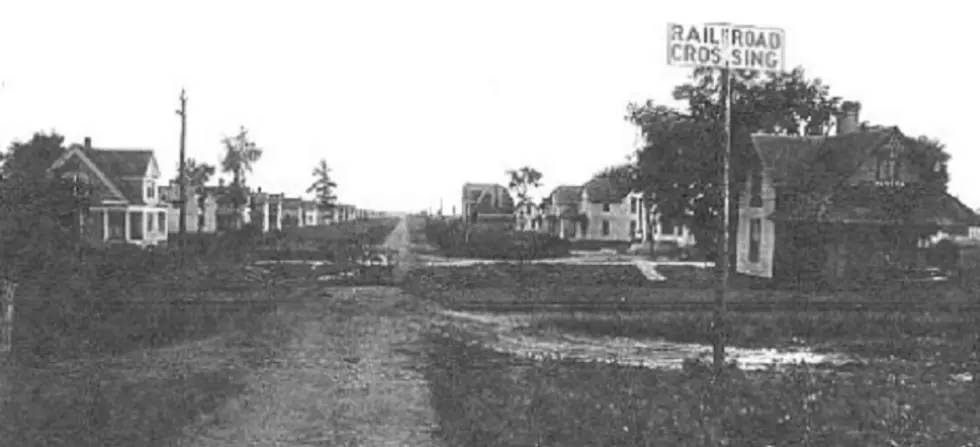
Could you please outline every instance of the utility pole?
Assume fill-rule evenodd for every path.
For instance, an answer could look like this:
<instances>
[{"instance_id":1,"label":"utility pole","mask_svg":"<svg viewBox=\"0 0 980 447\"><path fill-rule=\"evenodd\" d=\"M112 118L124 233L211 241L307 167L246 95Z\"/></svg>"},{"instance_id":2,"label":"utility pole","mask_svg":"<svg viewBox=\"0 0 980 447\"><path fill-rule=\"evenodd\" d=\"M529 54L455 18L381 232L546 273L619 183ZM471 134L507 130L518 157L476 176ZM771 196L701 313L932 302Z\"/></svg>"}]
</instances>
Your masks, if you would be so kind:
<instances>
[{"instance_id":1,"label":"utility pole","mask_svg":"<svg viewBox=\"0 0 980 447\"><path fill-rule=\"evenodd\" d=\"M186 182L185 157L186 123L186 104L187 100L184 89L182 88L180 98L181 107L176 112L181 118L180 148L179 151L179 173L178 177L179 187L179 202L180 206L179 229L182 243L186 232L186 214L187 210L186 197Z\"/></svg>"},{"instance_id":2,"label":"utility pole","mask_svg":"<svg viewBox=\"0 0 980 447\"><path fill-rule=\"evenodd\" d=\"M713 360L716 371L719 375L723 371L725 356L725 344L727 336L726 325L726 302L729 289L730 272L729 245L731 237L730 231L731 217L731 132L731 70L727 63L722 72L723 83L721 87L724 97L724 119L725 137L723 157L722 202L723 210L721 236L718 246L718 259L720 274L720 278L715 297L716 302L713 325L714 329Z\"/></svg>"}]
</instances>

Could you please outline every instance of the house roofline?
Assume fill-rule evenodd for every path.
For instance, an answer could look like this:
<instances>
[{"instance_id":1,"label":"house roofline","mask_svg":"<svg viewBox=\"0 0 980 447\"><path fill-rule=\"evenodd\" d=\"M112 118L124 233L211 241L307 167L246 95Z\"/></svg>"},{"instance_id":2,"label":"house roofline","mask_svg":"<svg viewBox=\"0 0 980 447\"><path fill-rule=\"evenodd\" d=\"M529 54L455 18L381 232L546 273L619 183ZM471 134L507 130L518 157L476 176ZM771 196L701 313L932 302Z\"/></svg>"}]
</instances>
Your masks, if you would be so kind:
<instances>
[{"instance_id":1,"label":"house roofline","mask_svg":"<svg viewBox=\"0 0 980 447\"><path fill-rule=\"evenodd\" d=\"M126 204L130 203L126 197L118 188L104 173L90 158L86 156L83 150L79 147L75 147L62 154L45 172L51 172L65 164L72 155L77 154L80 158L110 190L110 192L123 199Z\"/></svg>"}]
</instances>

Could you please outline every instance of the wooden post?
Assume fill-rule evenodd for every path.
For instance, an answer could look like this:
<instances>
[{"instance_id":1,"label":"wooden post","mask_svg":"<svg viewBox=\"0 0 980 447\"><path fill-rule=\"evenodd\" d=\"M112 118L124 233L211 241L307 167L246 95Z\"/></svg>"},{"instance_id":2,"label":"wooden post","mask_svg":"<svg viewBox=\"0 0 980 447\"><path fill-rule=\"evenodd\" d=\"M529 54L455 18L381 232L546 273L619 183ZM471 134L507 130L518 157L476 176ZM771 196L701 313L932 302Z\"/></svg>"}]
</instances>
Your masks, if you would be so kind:
<instances>
[{"instance_id":1,"label":"wooden post","mask_svg":"<svg viewBox=\"0 0 980 447\"><path fill-rule=\"evenodd\" d=\"M179 171L178 175L179 183L179 195L180 211L179 232L182 242L186 232L186 215L187 211L186 196L186 180L185 163L186 119L186 105L187 99L185 94L185 90L182 89L180 98L181 108L175 112L181 117L181 127L179 153Z\"/></svg>"},{"instance_id":2,"label":"wooden post","mask_svg":"<svg viewBox=\"0 0 980 447\"><path fill-rule=\"evenodd\" d=\"M715 372L720 374L724 370L726 332L725 327L726 297L729 286L729 250L731 211L730 170L731 148L731 71L726 67L723 71L723 80L722 89L725 108L725 140L723 158L723 178L721 183L722 201L722 229L718 245L718 260L720 276L716 290L715 299L713 354Z\"/></svg>"}]
</instances>

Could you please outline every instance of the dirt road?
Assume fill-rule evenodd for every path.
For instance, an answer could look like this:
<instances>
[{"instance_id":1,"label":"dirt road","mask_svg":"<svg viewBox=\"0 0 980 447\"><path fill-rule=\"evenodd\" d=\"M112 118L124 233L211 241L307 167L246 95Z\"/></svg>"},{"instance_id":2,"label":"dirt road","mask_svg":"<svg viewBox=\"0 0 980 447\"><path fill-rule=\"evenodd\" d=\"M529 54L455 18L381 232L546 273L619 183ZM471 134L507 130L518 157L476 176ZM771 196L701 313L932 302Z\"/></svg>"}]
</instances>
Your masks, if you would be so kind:
<instances>
[{"instance_id":1,"label":"dirt road","mask_svg":"<svg viewBox=\"0 0 980 447\"><path fill-rule=\"evenodd\" d=\"M425 316L430 310L417 300L392 287L329 287L284 311L294 320L295 336L283 351L249 378L247 391L189 430L186 437L178 446L440 446L435 431L437 424L429 402L429 387L418 371L421 334L429 323ZM404 219L388 238L386 244L408 257L408 232Z\"/></svg>"}]
</instances>

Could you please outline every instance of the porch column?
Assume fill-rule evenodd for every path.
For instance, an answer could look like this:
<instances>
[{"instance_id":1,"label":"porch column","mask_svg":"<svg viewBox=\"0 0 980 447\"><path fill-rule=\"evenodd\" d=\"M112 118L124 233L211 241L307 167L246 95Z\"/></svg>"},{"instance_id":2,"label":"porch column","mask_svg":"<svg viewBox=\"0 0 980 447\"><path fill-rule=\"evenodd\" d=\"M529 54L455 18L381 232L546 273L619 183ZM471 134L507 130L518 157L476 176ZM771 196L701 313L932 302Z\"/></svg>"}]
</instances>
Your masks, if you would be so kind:
<instances>
[{"instance_id":1,"label":"porch column","mask_svg":"<svg viewBox=\"0 0 980 447\"><path fill-rule=\"evenodd\" d=\"M565 239L566 234L565 233L565 220L560 217L559 218L559 234L560 238Z\"/></svg>"},{"instance_id":2,"label":"porch column","mask_svg":"<svg viewBox=\"0 0 980 447\"><path fill-rule=\"evenodd\" d=\"M109 238L109 215L110 211L107 207L102 213L103 238L103 242L106 242Z\"/></svg>"},{"instance_id":3,"label":"porch column","mask_svg":"<svg viewBox=\"0 0 980 447\"><path fill-rule=\"evenodd\" d=\"M131 233L131 224L130 213L128 209L124 209L124 238L127 243L131 241L130 237Z\"/></svg>"},{"instance_id":4,"label":"porch column","mask_svg":"<svg viewBox=\"0 0 980 447\"><path fill-rule=\"evenodd\" d=\"M263 223L263 232L268 232L270 227L269 222L269 210L270 208L268 202L263 205L263 211L262 215Z\"/></svg>"},{"instance_id":5,"label":"porch column","mask_svg":"<svg viewBox=\"0 0 980 447\"><path fill-rule=\"evenodd\" d=\"M648 212L646 208L645 204L642 198L639 200L638 219L638 223L641 228L641 242L647 241L649 231Z\"/></svg>"}]
</instances>

